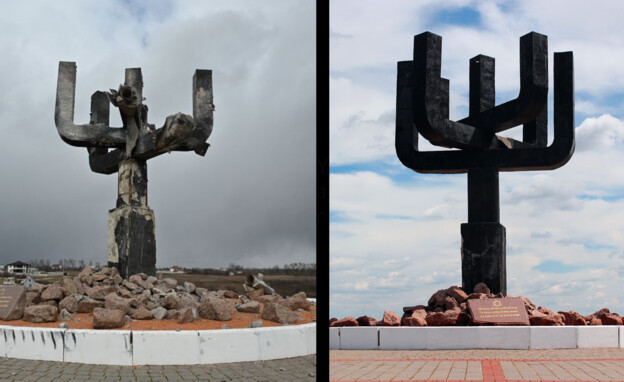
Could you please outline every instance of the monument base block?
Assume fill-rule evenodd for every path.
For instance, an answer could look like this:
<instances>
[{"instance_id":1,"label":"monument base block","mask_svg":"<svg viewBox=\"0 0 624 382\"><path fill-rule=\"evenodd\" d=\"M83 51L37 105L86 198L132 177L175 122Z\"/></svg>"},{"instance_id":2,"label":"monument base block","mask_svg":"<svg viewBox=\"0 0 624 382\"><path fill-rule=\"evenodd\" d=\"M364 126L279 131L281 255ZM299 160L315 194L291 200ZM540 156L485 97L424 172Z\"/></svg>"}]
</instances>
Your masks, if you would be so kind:
<instances>
[{"instance_id":1,"label":"monument base block","mask_svg":"<svg viewBox=\"0 0 624 382\"><path fill-rule=\"evenodd\" d=\"M156 275L155 219L153 211L147 207L123 206L109 211L108 230L108 265L118 269L122 277L126 278L137 273L145 273L149 275Z\"/></svg>"},{"instance_id":2,"label":"monument base block","mask_svg":"<svg viewBox=\"0 0 624 382\"><path fill-rule=\"evenodd\" d=\"M495 294L501 292L507 296L506 285L506 230L504 226L499 223L463 223L461 227L462 244L461 248L462 260L462 287L466 293L470 294L478 283L484 283L489 287L491 292Z\"/></svg>"}]
</instances>

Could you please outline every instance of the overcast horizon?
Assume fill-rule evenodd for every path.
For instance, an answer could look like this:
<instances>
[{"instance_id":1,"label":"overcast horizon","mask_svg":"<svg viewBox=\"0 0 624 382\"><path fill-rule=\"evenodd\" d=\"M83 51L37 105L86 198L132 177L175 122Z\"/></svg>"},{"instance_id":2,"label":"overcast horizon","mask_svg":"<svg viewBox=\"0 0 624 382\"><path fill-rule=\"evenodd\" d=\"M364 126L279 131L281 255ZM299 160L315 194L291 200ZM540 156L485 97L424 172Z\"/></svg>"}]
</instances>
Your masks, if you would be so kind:
<instances>
[{"instance_id":1,"label":"overcast horizon","mask_svg":"<svg viewBox=\"0 0 624 382\"><path fill-rule=\"evenodd\" d=\"M65 1L61 3L30 0L21 2L5 2L0 5L0 19L5 30L0 40L3 59L0 63L4 92L0 95L1 163L0 240L0 264L41 259L55 263L64 258L106 263L108 210L114 208L117 196L117 174L105 175L90 172L87 149L68 145L60 139L53 120L59 60L77 63L75 124L88 124L91 94L98 90L116 89L124 80L125 68L141 67L143 76L145 104L149 107L149 122L161 128L167 116L180 112L192 114L192 78L196 69L212 69L215 111L213 131L207 142L211 145L204 158L192 152L173 152L148 160L148 204L155 214L157 267L171 266L220 268L232 263L248 267L269 267L296 262L316 263L316 2L277 0L258 2L247 0L220 2L165 0ZM113 127L122 126L117 108L111 107L110 121Z\"/></svg>"},{"instance_id":2,"label":"overcast horizon","mask_svg":"<svg viewBox=\"0 0 624 382\"><path fill-rule=\"evenodd\" d=\"M386 309L400 314L403 306L425 304L437 290L461 284L460 224L467 221L467 175L419 174L400 164L395 149L396 62L413 59L413 37L428 30L442 37L442 77L450 80L450 119L456 121L468 115L468 61L480 53L496 59L496 106L517 97L519 89L519 38L532 31L548 36L549 84L549 145L552 141L553 52L573 51L574 58L576 150L568 164L553 171L521 171L500 173L500 221L507 231L507 290L510 296L522 295L553 311L573 309L586 315L604 307L624 314L624 301L618 295L624 274L624 136L624 45L623 2L462 0L436 1L335 0L330 3L330 314L335 317L370 315L380 319ZM518 139L523 133L519 127L500 134ZM420 139L424 150L445 150Z\"/></svg>"}]
</instances>

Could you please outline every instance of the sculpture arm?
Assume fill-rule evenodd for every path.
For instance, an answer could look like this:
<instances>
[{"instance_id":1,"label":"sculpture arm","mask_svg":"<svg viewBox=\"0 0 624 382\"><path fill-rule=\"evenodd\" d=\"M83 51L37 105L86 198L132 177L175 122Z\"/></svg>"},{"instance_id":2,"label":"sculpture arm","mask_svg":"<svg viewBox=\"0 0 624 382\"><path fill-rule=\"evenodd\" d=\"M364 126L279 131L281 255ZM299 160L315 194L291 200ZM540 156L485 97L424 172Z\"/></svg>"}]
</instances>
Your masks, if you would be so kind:
<instances>
[{"instance_id":1,"label":"sculpture arm","mask_svg":"<svg viewBox=\"0 0 624 382\"><path fill-rule=\"evenodd\" d=\"M486 130L495 133L535 120L546 105L548 90L548 48L546 36L535 32L531 32L520 38L520 91L517 98L482 112L478 115L479 121L474 121L471 116L458 121L461 123L480 126Z\"/></svg>"},{"instance_id":2,"label":"sculpture arm","mask_svg":"<svg viewBox=\"0 0 624 382\"><path fill-rule=\"evenodd\" d=\"M452 148L486 148L492 146L493 134L476 129L472 126L459 122L453 122L448 119L448 81L440 77L441 69L441 37L428 32L415 36L414 41L413 77L409 86L419 91L412 92L411 101L413 121L421 135L428 139L434 145Z\"/></svg>"},{"instance_id":3,"label":"sculpture arm","mask_svg":"<svg viewBox=\"0 0 624 382\"><path fill-rule=\"evenodd\" d=\"M481 150L418 151L418 132L415 128L409 108L413 91L410 82L411 71L409 62L398 62L395 148L399 158L406 167L421 173L465 173L471 168L481 166L496 166L502 171L551 170L562 166L568 162L574 152L575 144L574 119L574 72L572 51L554 54L554 141L549 147L526 146L517 143L518 148L509 149Z\"/></svg>"},{"instance_id":4,"label":"sculpture arm","mask_svg":"<svg viewBox=\"0 0 624 382\"><path fill-rule=\"evenodd\" d=\"M73 62L60 62L59 67L56 97L55 118L55 123L60 137L67 143L74 146L89 147L124 147L126 139L126 134L123 128L112 128L103 124L89 125L91 124L79 125L74 124L75 87L76 83L76 64Z\"/></svg>"}]
</instances>

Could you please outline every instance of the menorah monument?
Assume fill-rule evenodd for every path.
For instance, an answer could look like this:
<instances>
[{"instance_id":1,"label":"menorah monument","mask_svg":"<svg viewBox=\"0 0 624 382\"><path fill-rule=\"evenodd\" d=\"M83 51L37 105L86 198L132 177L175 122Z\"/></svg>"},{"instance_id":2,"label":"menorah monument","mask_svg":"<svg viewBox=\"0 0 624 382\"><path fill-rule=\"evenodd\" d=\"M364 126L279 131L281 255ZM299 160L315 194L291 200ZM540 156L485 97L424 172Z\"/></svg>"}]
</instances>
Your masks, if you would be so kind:
<instances>
[{"instance_id":1,"label":"menorah monument","mask_svg":"<svg viewBox=\"0 0 624 382\"><path fill-rule=\"evenodd\" d=\"M395 147L398 157L405 166L420 173L445 174L468 173L468 222L461 225L462 288L470 294L479 282L485 282L493 293L507 294L506 275L506 228L500 224L499 191L499 171L551 170L563 166L571 157L574 151L574 105L573 52L554 53L554 135L552 143L548 146L547 110L548 88L548 52L546 36L532 32L520 38L520 91L517 99L495 106L495 59L480 54L469 61L469 116L458 121L449 121L449 80L441 78L441 37L426 31L414 38L413 61L398 62ZM434 145L456 150L421 151L418 145L419 133ZM520 125L524 127L521 141L496 134Z\"/></svg>"},{"instance_id":2,"label":"menorah monument","mask_svg":"<svg viewBox=\"0 0 624 382\"><path fill-rule=\"evenodd\" d=\"M213 115L212 72L208 70L196 70L193 79L193 116L179 113L167 117L163 127L156 129L155 125L148 123L148 106L143 104L143 80L140 68L130 68L125 70L125 82L118 89L108 92L96 91L91 98L91 116L89 124L74 125L74 114L76 75L76 64L72 62L59 62L56 100L55 121L58 132L63 141L73 146L87 147L90 167L95 173L109 174L118 173L118 193L116 208L109 211L108 226L108 265L116 267L124 278L137 273L155 274L156 253L154 213L147 205L147 160L170 151L193 151L199 155L204 156L209 146L206 142L213 129ZM122 119L123 127L109 127L110 104L118 108Z\"/></svg>"}]
</instances>

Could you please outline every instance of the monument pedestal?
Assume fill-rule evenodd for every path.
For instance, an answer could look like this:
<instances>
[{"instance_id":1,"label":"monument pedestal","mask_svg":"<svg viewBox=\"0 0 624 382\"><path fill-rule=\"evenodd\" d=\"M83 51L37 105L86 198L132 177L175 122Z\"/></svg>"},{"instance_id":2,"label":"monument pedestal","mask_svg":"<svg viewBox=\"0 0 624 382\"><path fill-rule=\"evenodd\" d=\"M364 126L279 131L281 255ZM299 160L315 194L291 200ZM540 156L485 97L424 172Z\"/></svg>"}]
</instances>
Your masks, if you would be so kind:
<instances>
[{"instance_id":1,"label":"monument pedestal","mask_svg":"<svg viewBox=\"0 0 624 382\"><path fill-rule=\"evenodd\" d=\"M507 296L506 285L506 230L504 226L499 223L485 223L465 223L461 225L461 229L462 243L461 247L462 265L462 287L465 292L470 294L478 283L484 282L494 294L501 292Z\"/></svg>"},{"instance_id":2,"label":"monument pedestal","mask_svg":"<svg viewBox=\"0 0 624 382\"><path fill-rule=\"evenodd\" d=\"M156 255L154 214L152 210L148 208L124 206L109 211L108 225L108 266L116 267L124 279L136 273L156 274Z\"/></svg>"},{"instance_id":3,"label":"monument pedestal","mask_svg":"<svg viewBox=\"0 0 624 382\"><path fill-rule=\"evenodd\" d=\"M122 277L126 278L137 273L156 274L155 220L153 211L147 205L147 173L146 162L133 159L127 159L120 162L118 174L118 191L117 208L109 210L108 231L108 265L118 269Z\"/></svg>"}]
</instances>

